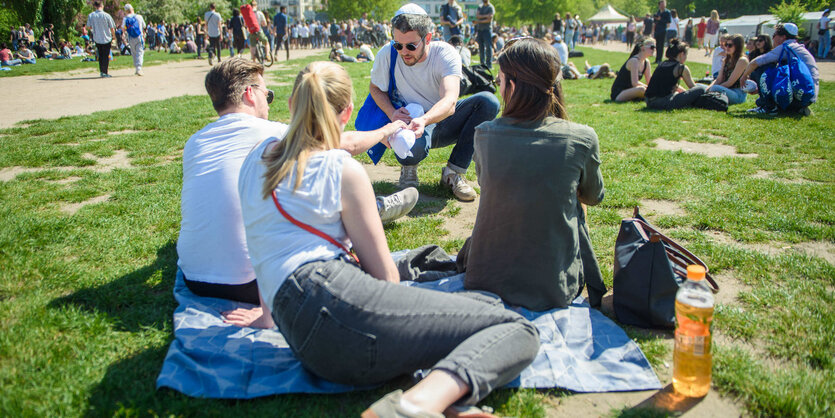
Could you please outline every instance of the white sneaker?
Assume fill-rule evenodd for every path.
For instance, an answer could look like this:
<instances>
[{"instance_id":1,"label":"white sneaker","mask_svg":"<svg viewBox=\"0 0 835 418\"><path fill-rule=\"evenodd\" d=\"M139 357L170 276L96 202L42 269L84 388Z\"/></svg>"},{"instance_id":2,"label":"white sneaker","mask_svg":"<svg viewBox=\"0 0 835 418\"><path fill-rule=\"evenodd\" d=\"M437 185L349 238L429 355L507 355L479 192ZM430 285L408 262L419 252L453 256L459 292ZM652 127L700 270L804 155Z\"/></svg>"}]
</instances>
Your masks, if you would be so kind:
<instances>
[{"instance_id":1,"label":"white sneaker","mask_svg":"<svg viewBox=\"0 0 835 418\"><path fill-rule=\"evenodd\" d=\"M399 186L402 188L412 187L416 187L419 185L419 181L417 173L417 165L413 165L409 166L405 165L401 167L401 171L399 181Z\"/></svg>"},{"instance_id":2,"label":"white sneaker","mask_svg":"<svg viewBox=\"0 0 835 418\"><path fill-rule=\"evenodd\" d=\"M388 196L378 196L377 198L379 215L384 224L388 223L408 214L414 207L418 201L419 197L418 190L413 187L409 187L401 191Z\"/></svg>"},{"instance_id":3,"label":"white sneaker","mask_svg":"<svg viewBox=\"0 0 835 418\"><path fill-rule=\"evenodd\" d=\"M135 75L139 76L143 76L145 74L141 71L143 70L136 70Z\"/></svg>"},{"instance_id":4,"label":"white sneaker","mask_svg":"<svg viewBox=\"0 0 835 418\"><path fill-rule=\"evenodd\" d=\"M448 167L444 167L442 173L441 185L451 188L451 189L456 198L462 201L474 201L478 194L475 191L460 174L452 170Z\"/></svg>"}]
</instances>

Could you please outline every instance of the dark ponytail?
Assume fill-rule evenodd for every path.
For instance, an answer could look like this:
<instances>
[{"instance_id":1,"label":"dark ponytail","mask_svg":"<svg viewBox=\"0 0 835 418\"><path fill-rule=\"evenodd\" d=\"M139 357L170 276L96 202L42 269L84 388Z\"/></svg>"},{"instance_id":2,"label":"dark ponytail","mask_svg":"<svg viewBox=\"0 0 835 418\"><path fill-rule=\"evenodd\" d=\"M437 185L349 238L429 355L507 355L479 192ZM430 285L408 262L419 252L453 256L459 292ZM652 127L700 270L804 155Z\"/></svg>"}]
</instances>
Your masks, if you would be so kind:
<instances>
[{"instance_id":1,"label":"dark ponytail","mask_svg":"<svg viewBox=\"0 0 835 418\"><path fill-rule=\"evenodd\" d=\"M540 120L548 116L553 116L563 119L568 119L561 83L562 67L555 49L543 41L531 38L517 40L508 44L500 55L498 61L501 71L506 79L505 83L506 89L513 82L515 86L512 96L507 98L508 91L501 91L505 105L502 116L527 121Z\"/></svg>"},{"instance_id":2,"label":"dark ponytail","mask_svg":"<svg viewBox=\"0 0 835 418\"><path fill-rule=\"evenodd\" d=\"M669 46L665 53L665 57L670 60L675 60L680 53L686 53L688 49L688 45L676 38L674 38L669 41Z\"/></svg>"}]
</instances>

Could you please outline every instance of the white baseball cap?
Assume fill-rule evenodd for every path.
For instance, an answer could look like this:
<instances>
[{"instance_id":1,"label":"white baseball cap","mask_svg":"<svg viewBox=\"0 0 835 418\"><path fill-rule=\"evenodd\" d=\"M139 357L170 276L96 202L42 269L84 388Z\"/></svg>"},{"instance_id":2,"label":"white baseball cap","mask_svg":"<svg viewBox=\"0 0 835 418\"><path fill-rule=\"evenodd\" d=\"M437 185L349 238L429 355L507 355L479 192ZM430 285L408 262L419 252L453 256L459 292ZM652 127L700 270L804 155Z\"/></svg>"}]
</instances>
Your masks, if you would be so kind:
<instances>
[{"instance_id":1,"label":"white baseball cap","mask_svg":"<svg viewBox=\"0 0 835 418\"><path fill-rule=\"evenodd\" d=\"M396 17L402 14L410 14L423 15L427 15L427 12L420 6L414 3L407 3L395 12L394 17Z\"/></svg>"},{"instance_id":2,"label":"white baseball cap","mask_svg":"<svg viewBox=\"0 0 835 418\"><path fill-rule=\"evenodd\" d=\"M555 35L554 37L554 41L556 42L560 42L562 41L562 37L559 35Z\"/></svg>"}]
</instances>

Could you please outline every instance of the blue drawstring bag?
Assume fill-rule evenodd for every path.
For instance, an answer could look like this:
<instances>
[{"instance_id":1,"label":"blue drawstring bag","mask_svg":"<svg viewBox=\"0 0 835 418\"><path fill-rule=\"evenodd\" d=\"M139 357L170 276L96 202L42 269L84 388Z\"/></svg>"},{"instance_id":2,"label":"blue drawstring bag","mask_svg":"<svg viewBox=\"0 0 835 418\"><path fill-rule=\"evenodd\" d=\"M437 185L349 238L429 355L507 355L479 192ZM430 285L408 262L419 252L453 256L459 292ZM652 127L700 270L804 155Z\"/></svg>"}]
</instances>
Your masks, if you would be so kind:
<instances>
[{"instance_id":1,"label":"blue drawstring bag","mask_svg":"<svg viewBox=\"0 0 835 418\"><path fill-rule=\"evenodd\" d=\"M374 100L371 94L369 93L357 114L354 125L357 131L370 131L378 129L391 122L387 115L379 107ZM391 45L390 72L388 95L396 109L397 107L393 98L396 87L394 72L397 56L397 50ZM384 144L378 143L369 149L367 153L374 164L378 163L387 148Z\"/></svg>"},{"instance_id":2,"label":"blue drawstring bag","mask_svg":"<svg viewBox=\"0 0 835 418\"><path fill-rule=\"evenodd\" d=\"M801 107L805 107L812 103L815 91L815 84L808 67L788 45L784 44L776 66L765 70L759 81L761 93L770 98L782 109L786 109L794 103Z\"/></svg>"}]
</instances>

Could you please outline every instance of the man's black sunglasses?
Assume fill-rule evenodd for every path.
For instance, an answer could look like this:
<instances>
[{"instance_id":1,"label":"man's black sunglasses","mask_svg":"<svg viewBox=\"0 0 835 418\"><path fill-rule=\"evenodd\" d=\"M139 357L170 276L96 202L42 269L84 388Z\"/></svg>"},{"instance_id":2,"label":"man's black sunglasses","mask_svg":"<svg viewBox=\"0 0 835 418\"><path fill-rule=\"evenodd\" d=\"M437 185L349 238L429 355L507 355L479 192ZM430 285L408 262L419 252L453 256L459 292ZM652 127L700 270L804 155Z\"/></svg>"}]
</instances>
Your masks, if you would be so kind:
<instances>
[{"instance_id":1,"label":"man's black sunglasses","mask_svg":"<svg viewBox=\"0 0 835 418\"><path fill-rule=\"evenodd\" d=\"M417 49L417 45L418 45L423 42L422 38L421 41L416 44L414 43L403 44L396 42L392 41L392 44L395 49L399 51L403 49L405 45L406 49L410 51L414 51Z\"/></svg>"},{"instance_id":2,"label":"man's black sunglasses","mask_svg":"<svg viewBox=\"0 0 835 418\"><path fill-rule=\"evenodd\" d=\"M266 99L268 104L271 104L274 99L274 92L271 90L265 88L266 94ZM252 84L251 87L256 87L260 88L261 86L257 84Z\"/></svg>"}]
</instances>

